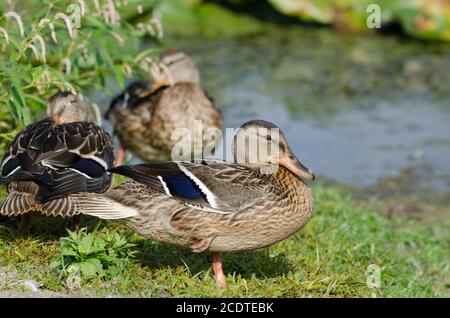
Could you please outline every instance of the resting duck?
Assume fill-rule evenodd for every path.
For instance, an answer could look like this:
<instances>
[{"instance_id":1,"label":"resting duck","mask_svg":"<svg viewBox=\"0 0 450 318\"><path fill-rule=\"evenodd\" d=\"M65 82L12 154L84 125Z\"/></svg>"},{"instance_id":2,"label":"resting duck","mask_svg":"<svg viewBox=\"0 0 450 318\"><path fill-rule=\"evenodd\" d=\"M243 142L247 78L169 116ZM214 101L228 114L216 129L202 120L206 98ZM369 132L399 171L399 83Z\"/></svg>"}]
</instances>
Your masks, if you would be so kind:
<instances>
[{"instance_id":1,"label":"resting duck","mask_svg":"<svg viewBox=\"0 0 450 318\"><path fill-rule=\"evenodd\" d=\"M121 213L125 213L123 221L127 226L148 238L189 248L194 252L213 251L213 270L219 286L226 286L225 277L222 270L221 253L252 250L269 246L287 238L303 227L311 217L313 206L313 198L310 190L303 180L314 180L314 175L298 161L292 152L283 133L274 125L266 121L254 120L244 124L237 133L234 140L234 152L236 164L223 161L201 160L186 162L174 162L152 163L116 167L108 170L135 179L125 183L109 191L102 196L95 195L81 196L81 212L97 216L104 219L119 218ZM270 150L265 154L257 151L256 144ZM93 214L98 208L102 208L105 214L100 212ZM256 142L245 143L245 137Z\"/></svg>"},{"instance_id":2,"label":"resting duck","mask_svg":"<svg viewBox=\"0 0 450 318\"><path fill-rule=\"evenodd\" d=\"M110 135L95 124L92 114L87 106L76 96L68 92L60 92L50 97L47 113L47 118L26 126L14 139L5 154L1 165L0 176L0 183L6 184L8 195L4 202L0 204L0 214L10 216L23 215L31 211L35 211L47 216L73 216L71 206L77 203L66 195L78 192L89 192L102 193L109 189L112 179L111 174L106 170L113 166L114 155L112 141Z\"/></svg>"},{"instance_id":3,"label":"resting duck","mask_svg":"<svg viewBox=\"0 0 450 318\"><path fill-rule=\"evenodd\" d=\"M171 152L178 140L171 138L176 128L187 128L197 140L202 141L202 136L208 129L223 130L223 121L220 113L216 108L214 102L199 85L200 78L198 70L192 58L184 52L171 50L160 56L160 63L155 63L152 71L154 82L138 81L131 83L124 92L113 100L105 117L111 121L114 127L114 131L120 141L122 148L127 149L144 161L156 161L171 160ZM117 159L117 164L121 164L124 154L124 150L120 150ZM202 150L207 144L208 140L206 138L200 145ZM198 133L199 122L194 124L195 121L201 121L201 127ZM183 157L191 158L192 153L190 152ZM198 129L193 129L196 124Z\"/></svg>"}]
</instances>

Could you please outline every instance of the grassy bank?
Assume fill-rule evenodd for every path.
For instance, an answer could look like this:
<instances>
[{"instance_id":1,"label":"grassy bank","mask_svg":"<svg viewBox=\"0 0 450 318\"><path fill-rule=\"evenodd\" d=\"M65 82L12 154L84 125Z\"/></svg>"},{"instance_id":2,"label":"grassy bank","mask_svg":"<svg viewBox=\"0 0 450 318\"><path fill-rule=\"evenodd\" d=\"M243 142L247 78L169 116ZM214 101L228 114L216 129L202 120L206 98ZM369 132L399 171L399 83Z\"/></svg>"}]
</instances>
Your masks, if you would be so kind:
<instances>
[{"instance_id":1,"label":"grassy bank","mask_svg":"<svg viewBox=\"0 0 450 318\"><path fill-rule=\"evenodd\" d=\"M346 193L336 188L329 189L319 185L314 187L316 202L315 215L303 230L287 240L267 249L253 252L229 254L224 257L224 267L229 287L223 291L216 287L210 266L210 255L195 255L188 251L146 240L119 225L111 223L99 226L96 219L84 220L91 234L79 233L70 241L60 241L60 236L67 236L64 230L67 221L34 218L29 230L21 230L17 221L9 221L0 225L0 269L3 274L3 284L0 280L0 291L19 291L25 289L19 281L29 279L39 282L42 290L56 291L58 295L78 296L175 297L181 296L220 297L368 297L375 295L379 297L445 297L450 295L450 272L448 254L450 239L448 222L434 225L425 225L405 219L388 219L372 211L366 211L355 205ZM98 273L90 275L71 276L67 270L70 265L78 266L81 260L103 265ZM379 265L381 272L380 288L367 288L367 269L370 264ZM87 242L98 247L97 251L83 251L83 245ZM111 261L122 264L122 268L110 268ZM57 262L65 258L64 266ZM126 247L123 242L135 244Z\"/></svg>"}]
</instances>

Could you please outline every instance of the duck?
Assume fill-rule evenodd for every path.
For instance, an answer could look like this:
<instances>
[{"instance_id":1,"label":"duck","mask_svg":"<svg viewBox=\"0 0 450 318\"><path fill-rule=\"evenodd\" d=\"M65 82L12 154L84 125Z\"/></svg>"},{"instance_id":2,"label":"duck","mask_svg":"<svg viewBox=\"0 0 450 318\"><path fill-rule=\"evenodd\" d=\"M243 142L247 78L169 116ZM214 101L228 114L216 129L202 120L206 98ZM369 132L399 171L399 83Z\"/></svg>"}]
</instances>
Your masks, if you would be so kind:
<instances>
[{"instance_id":1,"label":"duck","mask_svg":"<svg viewBox=\"0 0 450 318\"><path fill-rule=\"evenodd\" d=\"M118 136L122 148L118 152L116 165L121 165L126 149L145 162L156 161L166 161L172 159L172 149L180 141L173 137L177 129L183 129L196 134L194 138L201 149L194 154L192 150L187 152L178 158L198 157L202 155L202 150L210 143L208 139L201 139L207 133L221 136L223 128L223 121L222 116L214 101L200 86L200 75L197 67L191 56L182 51L172 49L161 54L158 62L153 63L152 72L153 81L147 81L141 80L132 82L120 95L113 99L108 110L105 115L106 119L110 120L114 128L114 134ZM178 135L186 135L185 131ZM193 141L184 141L191 144ZM221 138L216 138L218 142Z\"/></svg>"},{"instance_id":2,"label":"duck","mask_svg":"<svg viewBox=\"0 0 450 318\"><path fill-rule=\"evenodd\" d=\"M234 161L230 162L214 159L196 159L185 161L156 162L112 167L108 170L132 179L110 190L103 195L88 194L80 196L80 213L94 215L103 219L111 218L116 219L143 236L158 241L188 248L196 253L208 251L212 253L214 275L219 286L226 287L226 281L222 266L222 253L254 250L270 246L287 238L302 228L312 216L314 202L312 193L306 182L315 179L314 174L301 163L293 153L282 131L274 124L260 120L253 120L242 125L235 135L233 145ZM270 149L270 151L256 151L260 149ZM101 208L104 212L96 212Z\"/></svg>"},{"instance_id":3,"label":"duck","mask_svg":"<svg viewBox=\"0 0 450 318\"><path fill-rule=\"evenodd\" d=\"M108 169L112 167L114 162L114 152L112 138L105 130L96 125L93 115L89 108L78 96L71 93L60 91L50 97L45 118L27 126L16 135L4 154L0 169L0 184L5 184L8 194L6 198L0 205L0 215L9 216L21 216L26 215L30 212L37 212L45 216L54 216L69 217L73 216L71 206L77 203L66 195L78 192L85 192L104 193L110 188L112 181L112 176Z\"/></svg>"}]
</instances>

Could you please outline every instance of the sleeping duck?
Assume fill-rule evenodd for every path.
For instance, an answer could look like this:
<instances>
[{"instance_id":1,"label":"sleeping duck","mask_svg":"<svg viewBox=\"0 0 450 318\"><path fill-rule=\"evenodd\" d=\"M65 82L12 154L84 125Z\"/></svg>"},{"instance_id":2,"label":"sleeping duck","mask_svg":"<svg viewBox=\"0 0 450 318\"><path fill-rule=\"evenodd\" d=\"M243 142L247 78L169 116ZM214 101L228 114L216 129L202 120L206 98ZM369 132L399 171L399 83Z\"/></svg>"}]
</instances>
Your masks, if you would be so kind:
<instances>
[{"instance_id":1,"label":"sleeping duck","mask_svg":"<svg viewBox=\"0 0 450 318\"><path fill-rule=\"evenodd\" d=\"M58 92L50 98L46 118L26 126L15 138L7 150L1 163L0 178L0 183L5 184L9 195L0 206L0 214L9 216L22 215L35 211L46 216L73 216L71 206L77 204L68 194L79 192L89 192L102 193L109 189L113 176L106 170L113 166L114 157L112 140L109 134L95 124L93 116L88 107L76 96L68 92Z\"/></svg>"},{"instance_id":2,"label":"sleeping duck","mask_svg":"<svg viewBox=\"0 0 450 318\"><path fill-rule=\"evenodd\" d=\"M114 127L114 131L120 141L122 148L130 151L144 161L158 161L171 160L171 152L178 140L172 137L176 128L185 128L189 130L196 140L200 140L199 145L202 149L207 146L208 140L201 138L209 128L220 132L223 128L222 116L216 107L214 102L199 85L200 79L199 72L192 58L184 52L174 50L170 50L161 55L159 63L155 63L152 72L153 82L137 81L130 84L123 93L113 100L105 117L111 121ZM117 164L121 164L124 154L124 150L120 150L117 159ZM188 152L185 157L190 158L193 152ZM201 123L201 128L197 129Z\"/></svg>"},{"instance_id":3,"label":"sleeping duck","mask_svg":"<svg viewBox=\"0 0 450 318\"><path fill-rule=\"evenodd\" d=\"M222 269L221 253L259 249L279 242L294 234L306 224L312 215L313 207L313 195L304 180L313 180L314 176L293 154L284 135L274 124L259 120L252 120L241 126L234 139L234 163L222 161L205 160L153 163L115 167L108 170L129 177L135 180L124 183L102 195L78 195L80 201L79 212L97 216L104 219L113 218L122 220L129 227L146 237L159 241L185 247L197 253L208 251L213 252L213 270L219 286L225 286L226 282ZM257 151L261 146L271 151ZM256 141L246 143L246 139Z\"/></svg>"}]
</instances>

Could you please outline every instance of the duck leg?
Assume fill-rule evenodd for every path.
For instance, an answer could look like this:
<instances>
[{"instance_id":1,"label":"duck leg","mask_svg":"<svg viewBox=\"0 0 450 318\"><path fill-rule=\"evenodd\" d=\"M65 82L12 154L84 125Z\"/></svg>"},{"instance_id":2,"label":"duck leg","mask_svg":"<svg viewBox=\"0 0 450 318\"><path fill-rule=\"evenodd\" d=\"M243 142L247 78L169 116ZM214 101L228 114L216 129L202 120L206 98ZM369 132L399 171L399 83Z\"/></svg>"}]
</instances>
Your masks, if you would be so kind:
<instances>
[{"instance_id":1,"label":"duck leg","mask_svg":"<svg viewBox=\"0 0 450 318\"><path fill-rule=\"evenodd\" d=\"M226 287L226 281L225 276L223 272L222 265L222 257L220 253L212 253L213 260L212 263L213 270L216 280L217 283L219 287L224 288Z\"/></svg>"},{"instance_id":2,"label":"duck leg","mask_svg":"<svg viewBox=\"0 0 450 318\"><path fill-rule=\"evenodd\" d=\"M115 166L120 166L122 163L125 157L125 153L126 153L125 149L121 147L118 152L116 158L115 162Z\"/></svg>"},{"instance_id":3,"label":"duck leg","mask_svg":"<svg viewBox=\"0 0 450 318\"><path fill-rule=\"evenodd\" d=\"M30 214L24 214L22 215L21 216L21 224L20 224L23 229L27 229L29 228L30 220Z\"/></svg>"},{"instance_id":4,"label":"duck leg","mask_svg":"<svg viewBox=\"0 0 450 318\"><path fill-rule=\"evenodd\" d=\"M226 286L226 281L225 276L222 269L222 257L220 253L217 253L213 252L212 255L213 260L212 261L212 265L215 278L217 283L219 287L221 287L225 288ZM200 253L206 251L209 247L213 238L208 238L210 239L204 239L200 240L193 244L191 246L192 251L196 253ZM177 228L176 224L173 224L174 227Z\"/></svg>"},{"instance_id":5,"label":"duck leg","mask_svg":"<svg viewBox=\"0 0 450 318\"><path fill-rule=\"evenodd\" d=\"M81 222L81 217L82 219L81 215L76 215L72 217L72 230L77 231L79 230Z\"/></svg>"}]
</instances>

